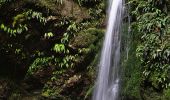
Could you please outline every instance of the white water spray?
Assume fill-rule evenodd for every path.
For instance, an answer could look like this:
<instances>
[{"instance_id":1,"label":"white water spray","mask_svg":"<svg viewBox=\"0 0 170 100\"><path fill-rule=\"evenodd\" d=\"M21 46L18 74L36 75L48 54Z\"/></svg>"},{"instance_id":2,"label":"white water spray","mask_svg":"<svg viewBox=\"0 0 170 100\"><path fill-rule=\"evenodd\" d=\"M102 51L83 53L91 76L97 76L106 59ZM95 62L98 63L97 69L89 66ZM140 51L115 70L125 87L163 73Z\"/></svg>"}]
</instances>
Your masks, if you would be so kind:
<instances>
[{"instance_id":1,"label":"white water spray","mask_svg":"<svg viewBox=\"0 0 170 100\"><path fill-rule=\"evenodd\" d=\"M104 43L103 45L101 57L99 67L99 71L97 80L93 96L93 100L118 100L120 80L119 70L120 64L120 28L122 20L123 4L123 0L109 0L109 3L111 3L109 9L108 21L107 28L105 35Z\"/></svg>"}]
</instances>

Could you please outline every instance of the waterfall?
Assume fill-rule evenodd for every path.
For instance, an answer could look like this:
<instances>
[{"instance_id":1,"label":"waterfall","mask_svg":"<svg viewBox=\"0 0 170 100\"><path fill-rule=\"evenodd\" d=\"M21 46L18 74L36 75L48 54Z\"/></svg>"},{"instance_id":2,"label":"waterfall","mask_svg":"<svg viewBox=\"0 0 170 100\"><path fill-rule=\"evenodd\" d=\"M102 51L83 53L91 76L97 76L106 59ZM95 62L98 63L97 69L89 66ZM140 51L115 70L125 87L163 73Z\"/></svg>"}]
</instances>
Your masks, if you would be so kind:
<instances>
[{"instance_id":1,"label":"waterfall","mask_svg":"<svg viewBox=\"0 0 170 100\"><path fill-rule=\"evenodd\" d=\"M121 39L120 37L122 17L123 7L123 0L109 0L109 1L108 18L107 29L106 31L104 40L103 45L101 57L99 65L99 70L97 80L94 91L93 96L93 100L118 100L120 80L119 67L120 69L120 45Z\"/></svg>"}]
</instances>

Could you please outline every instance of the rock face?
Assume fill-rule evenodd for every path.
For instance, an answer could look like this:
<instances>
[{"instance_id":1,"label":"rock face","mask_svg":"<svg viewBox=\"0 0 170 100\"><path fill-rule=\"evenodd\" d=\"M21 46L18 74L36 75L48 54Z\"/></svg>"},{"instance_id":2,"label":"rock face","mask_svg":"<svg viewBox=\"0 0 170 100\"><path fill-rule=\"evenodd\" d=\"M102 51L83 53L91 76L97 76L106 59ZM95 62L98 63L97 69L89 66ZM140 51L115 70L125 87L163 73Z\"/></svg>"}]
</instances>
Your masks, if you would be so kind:
<instances>
[{"instance_id":1,"label":"rock face","mask_svg":"<svg viewBox=\"0 0 170 100\"><path fill-rule=\"evenodd\" d=\"M57 98L63 100L80 100L85 97L86 92L92 83L92 76L90 76L88 68L88 66L94 63L95 56L98 52L101 45L100 41L102 40L102 36L104 35L104 30L94 28L90 28L82 31L78 33L77 34L70 42L69 45L76 53L77 51L78 56L76 57L75 66L73 69L68 70L56 79L52 81L48 81L45 86L53 89L53 91L51 91L51 96L49 96L49 91L47 91L46 88L45 89L44 87L45 91L42 93L44 97L53 98ZM90 67L95 67L96 66L92 66ZM92 69L94 68L90 68Z\"/></svg>"},{"instance_id":2,"label":"rock face","mask_svg":"<svg viewBox=\"0 0 170 100\"><path fill-rule=\"evenodd\" d=\"M87 10L87 9L84 8L79 6L79 5L71 0L64 0L64 6L65 7L61 8L61 15L63 16L70 17L74 17L72 18L76 19L77 22L79 22L83 20L84 19L90 18L90 16Z\"/></svg>"},{"instance_id":3,"label":"rock face","mask_svg":"<svg viewBox=\"0 0 170 100\"><path fill-rule=\"evenodd\" d=\"M37 6L44 7L45 7L52 11L52 13L56 14L54 15L58 15L61 17L59 18L65 17L69 17L74 19L78 22L82 21L84 19L90 18L90 16L87 9L83 7L79 7L81 6L79 5L72 0L62 0L62 2L58 2L61 0L56 1L54 0L27 0L27 2L33 3L34 5L34 2Z\"/></svg>"},{"instance_id":4,"label":"rock face","mask_svg":"<svg viewBox=\"0 0 170 100\"><path fill-rule=\"evenodd\" d=\"M15 69L15 74L23 77L15 81L19 83L11 93L9 84L0 80L0 99L5 99L9 97L12 99L25 100L33 99L40 100L35 98L45 98L45 100L51 99L64 100L81 100L84 98L87 91L91 86L94 80L93 79L95 75L92 75L94 71L95 66L97 57L96 56L100 49L102 38L104 34L104 30L100 26L103 21L100 22L100 20L104 19L104 14L100 16L101 10L100 5L94 7L86 7L81 6L74 0L61 0L18 0L9 4L3 8L0 7L0 12L5 12L9 18L9 21L4 23L10 25L13 21L14 17L25 12L30 8L34 13L34 19L24 19L23 23L25 22L28 27L28 31L18 35L10 41L10 37L6 34L0 34L0 44L5 42L4 47L8 44L12 44L7 59L12 55L9 61L14 62L8 65ZM64 53L60 53L53 50L55 44L64 45L65 49ZM39 14L35 19L35 15L40 13L47 21L46 25L42 25L42 22L38 20ZM33 67L38 67L40 68L35 70L29 77L26 73L30 73L28 69L32 67L33 64L36 64ZM52 58L50 63L46 59L40 60L42 58L48 58ZM67 43L61 43L61 40L66 38ZM68 63L67 66L59 66L64 63ZM73 62L74 67L73 68L69 62ZM19 48L18 54L16 54L16 50ZM0 58L0 62L4 59L4 57ZM6 52L8 48L8 47L3 50ZM49 33L53 35L48 37ZM2 15L3 19L7 18ZM67 57L70 57L68 62ZM62 61L57 62L58 59ZM16 78L18 76L12 76ZM35 62L38 57L39 59ZM3 55L6 57L6 54ZM12 66L15 65L15 68ZM17 24L21 22L17 22ZM68 53L66 53L68 49ZM66 34L66 36L63 35Z\"/></svg>"}]
</instances>

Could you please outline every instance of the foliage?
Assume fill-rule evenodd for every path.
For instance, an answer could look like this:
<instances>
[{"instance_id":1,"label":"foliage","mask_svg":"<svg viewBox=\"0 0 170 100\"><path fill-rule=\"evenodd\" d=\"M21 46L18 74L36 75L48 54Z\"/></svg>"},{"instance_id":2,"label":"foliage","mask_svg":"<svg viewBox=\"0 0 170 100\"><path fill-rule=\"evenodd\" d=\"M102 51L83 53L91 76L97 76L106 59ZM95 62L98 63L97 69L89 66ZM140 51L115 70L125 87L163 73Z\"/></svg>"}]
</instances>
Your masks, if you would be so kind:
<instances>
[{"instance_id":1,"label":"foliage","mask_svg":"<svg viewBox=\"0 0 170 100\"><path fill-rule=\"evenodd\" d=\"M0 0L0 7L4 4L9 3L15 0Z\"/></svg>"},{"instance_id":2,"label":"foliage","mask_svg":"<svg viewBox=\"0 0 170 100\"><path fill-rule=\"evenodd\" d=\"M94 86L91 86L88 90L84 98L84 100L85 100L89 97L90 93L91 95L94 89Z\"/></svg>"},{"instance_id":3,"label":"foliage","mask_svg":"<svg viewBox=\"0 0 170 100\"><path fill-rule=\"evenodd\" d=\"M24 25L19 24L19 25L20 26L15 29L13 29L4 25L5 24L1 24L0 29L7 33L11 36L16 36L17 33L20 34L24 31L27 31L28 29L26 24Z\"/></svg>"},{"instance_id":4,"label":"foliage","mask_svg":"<svg viewBox=\"0 0 170 100\"><path fill-rule=\"evenodd\" d=\"M31 19L35 19L39 21L40 23L45 24L46 24L46 21L47 23L45 16L44 18L41 12L37 12L32 10L27 10L29 11L24 12L25 17L29 20Z\"/></svg>"},{"instance_id":5,"label":"foliage","mask_svg":"<svg viewBox=\"0 0 170 100\"><path fill-rule=\"evenodd\" d=\"M89 13L95 21L95 19L99 20L100 18L106 16L102 14L105 14L106 8L106 4L102 2L102 3L97 4L99 5L95 5L95 9L91 8L89 8Z\"/></svg>"},{"instance_id":6,"label":"foliage","mask_svg":"<svg viewBox=\"0 0 170 100\"><path fill-rule=\"evenodd\" d=\"M169 62L170 64L170 53L169 34L170 33L169 26L170 22L169 17L164 10L160 9L159 10L158 3L159 5L159 0L157 0L157 4L154 0L145 1L145 0L138 1L134 0L129 1L132 5L132 9L135 9L132 11L132 15L136 20L136 21L132 23L132 28L135 33L140 37L141 41L140 46L139 44L137 50L137 55L139 58L142 64L141 64L143 72L142 74L143 76L143 82L149 82L153 88L161 90L170 86L170 79L169 75L170 67Z\"/></svg>"},{"instance_id":7,"label":"foliage","mask_svg":"<svg viewBox=\"0 0 170 100\"><path fill-rule=\"evenodd\" d=\"M16 25L16 23L21 23L25 21L35 19L41 23L45 25L47 22L45 16L44 18L41 12L34 11L30 9L26 11L25 11L22 13L15 16L13 21L12 26L15 27Z\"/></svg>"},{"instance_id":8,"label":"foliage","mask_svg":"<svg viewBox=\"0 0 170 100\"><path fill-rule=\"evenodd\" d=\"M121 43L121 58L122 80L123 81L121 87L120 96L122 100L141 100L140 89L140 83L142 78L141 77L141 70L139 58L138 60L136 56L136 51L135 53L138 43L138 39L136 38L133 37L135 36L131 33L130 29L131 30L128 22L124 22L122 26L122 30Z\"/></svg>"},{"instance_id":9,"label":"foliage","mask_svg":"<svg viewBox=\"0 0 170 100\"><path fill-rule=\"evenodd\" d=\"M65 54L65 46L62 44L55 44L54 48L53 49L55 52L60 53L64 52Z\"/></svg>"},{"instance_id":10,"label":"foliage","mask_svg":"<svg viewBox=\"0 0 170 100\"><path fill-rule=\"evenodd\" d=\"M54 34L51 32L46 33L44 34L44 38L48 39L54 37Z\"/></svg>"},{"instance_id":11,"label":"foliage","mask_svg":"<svg viewBox=\"0 0 170 100\"><path fill-rule=\"evenodd\" d=\"M28 29L26 22L25 24L24 21L29 21L27 20L35 19L39 21L41 23L45 25L46 21L46 18L42 16L42 13L30 10L29 10L25 12L24 12L21 14L16 15L14 18L12 25L12 27L9 27L5 25L2 23L0 26L0 30L2 30L7 33L11 36L16 36L16 34L20 34L29 30Z\"/></svg>"},{"instance_id":12,"label":"foliage","mask_svg":"<svg viewBox=\"0 0 170 100\"><path fill-rule=\"evenodd\" d=\"M27 75L25 79L29 81L29 78L36 77L40 75L41 77L48 80L42 81L40 80L44 86L42 92L43 95L48 97L51 96L59 96L64 94L59 94L61 90L60 89L65 87L65 81L70 78L73 74L77 74L79 70L86 69L81 67L87 67L87 66L93 58L89 53L98 51L98 48L96 49L97 42L99 42L98 36L101 39L103 35L103 30L99 30L96 28L89 29L89 27L96 27L101 22L97 19L95 21L90 18L92 17L86 19L82 19L82 22L76 21L75 17L69 17L66 15L62 15L58 14L57 10L61 10L63 5L65 1L63 0L27 0L21 1L19 0L15 2L15 0L1 0L0 7L4 6L8 10L0 8L0 12L2 13L0 20L0 43L3 45L0 45L0 53L8 59L10 67L18 66L14 68L17 74L18 75L22 76L22 79ZM81 30L85 30L87 29L89 30L85 31L92 35L87 35L83 31L82 33L88 43L86 48L73 48L70 46L70 42ZM94 17L102 19L104 17L99 15L103 15L103 9L97 0L92 1L90 0L74 0L77 2L81 2L81 6L86 7L84 4L93 3L99 11L95 11L91 6L91 15L94 15L93 19L95 19ZM45 70L49 68L49 73L45 73L44 78L43 75ZM83 87L83 88L82 97L87 89ZM84 82L87 87L91 82ZM0 63L4 61L1 57ZM86 98L89 94L87 91ZM32 82L27 84L32 85ZM96 51L89 51L94 49ZM50 74L49 76L45 76L45 75ZM32 81L37 78L33 78ZM76 2L70 1L74 3ZM9 3L9 5L5 5ZM85 60L89 57L89 59ZM44 82L49 81L46 83ZM60 83L60 85L57 84Z\"/></svg>"},{"instance_id":13,"label":"foliage","mask_svg":"<svg viewBox=\"0 0 170 100\"><path fill-rule=\"evenodd\" d=\"M29 68L28 71L29 76L30 75L37 71L38 69L42 67L46 67L50 66L51 63L50 63L52 59L52 57L44 57L42 58L36 58Z\"/></svg>"},{"instance_id":14,"label":"foliage","mask_svg":"<svg viewBox=\"0 0 170 100\"><path fill-rule=\"evenodd\" d=\"M60 41L54 44L53 48L51 48L51 51L53 51L55 56L52 57L54 57L53 59L53 63L51 63L55 66L55 70L54 70L50 79L50 83L51 82L59 81L59 77L63 75L66 71L73 69L75 65L76 58L78 55L79 54L75 54L71 52L70 53L70 48L68 47L70 39L73 37L74 37L75 33L78 32L79 28L75 22L69 21L65 21L65 19L62 20L64 21L57 25L60 27L67 25L68 25L66 31L65 31L60 39ZM51 86L50 84L46 84L43 89L42 94L43 96L47 97L59 95L57 96L61 95L59 93L61 90L56 91L55 86Z\"/></svg>"}]
</instances>

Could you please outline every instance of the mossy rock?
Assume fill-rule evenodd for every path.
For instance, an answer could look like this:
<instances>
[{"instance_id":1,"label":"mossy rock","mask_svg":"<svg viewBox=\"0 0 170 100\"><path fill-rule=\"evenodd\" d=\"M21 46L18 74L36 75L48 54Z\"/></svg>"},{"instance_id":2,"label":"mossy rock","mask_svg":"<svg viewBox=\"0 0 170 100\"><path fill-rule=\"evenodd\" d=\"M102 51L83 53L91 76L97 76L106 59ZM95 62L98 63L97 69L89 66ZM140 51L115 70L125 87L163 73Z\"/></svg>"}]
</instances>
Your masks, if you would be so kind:
<instances>
[{"instance_id":1,"label":"mossy rock","mask_svg":"<svg viewBox=\"0 0 170 100\"><path fill-rule=\"evenodd\" d=\"M100 29L93 28L89 28L89 29L83 31L77 34L77 36L70 41L70 45L69 46L73 48L87 48L92 44L93 44L100 39L101 39L101 38L103 35L104 31Z\"/></svg>"}]
</instances>

